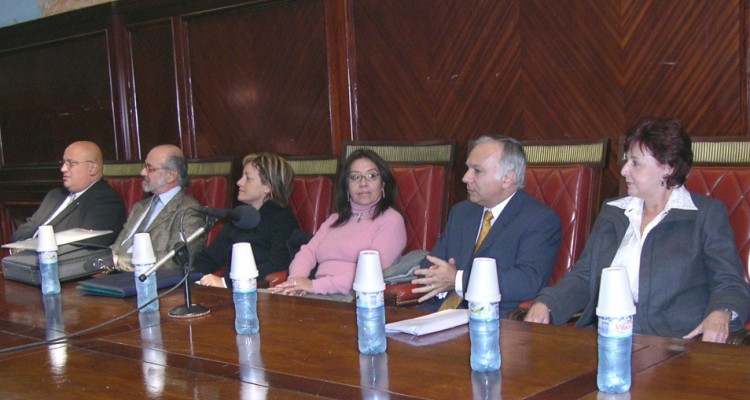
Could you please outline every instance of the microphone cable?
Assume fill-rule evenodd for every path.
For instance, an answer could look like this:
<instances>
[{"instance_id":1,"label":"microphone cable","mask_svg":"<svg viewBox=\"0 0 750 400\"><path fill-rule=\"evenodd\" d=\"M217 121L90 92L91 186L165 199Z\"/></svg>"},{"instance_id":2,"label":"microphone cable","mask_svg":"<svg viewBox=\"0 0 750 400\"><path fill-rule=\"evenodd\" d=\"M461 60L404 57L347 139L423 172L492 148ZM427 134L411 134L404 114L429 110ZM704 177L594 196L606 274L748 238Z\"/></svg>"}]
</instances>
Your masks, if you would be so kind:
<instances>
[{"instance_id":1,"label":"microphone cable","mask_svg":"<svg viewBox=\"0 0 750 400\"><path fill-rule=\"evenodd\" d=\"M36 342L0 349L0 354L3 354L15 351L28 349L60 343L72 338L78 337L102 328L109 325L122 320L132 315L156 301L169 294L182 285L190 275L186 273L179 282L161 294L145 303L143 306L136 308L121 315L96 325L85 329L52 339L46 339L40 342Z\"/></svg>"}]
</instances>

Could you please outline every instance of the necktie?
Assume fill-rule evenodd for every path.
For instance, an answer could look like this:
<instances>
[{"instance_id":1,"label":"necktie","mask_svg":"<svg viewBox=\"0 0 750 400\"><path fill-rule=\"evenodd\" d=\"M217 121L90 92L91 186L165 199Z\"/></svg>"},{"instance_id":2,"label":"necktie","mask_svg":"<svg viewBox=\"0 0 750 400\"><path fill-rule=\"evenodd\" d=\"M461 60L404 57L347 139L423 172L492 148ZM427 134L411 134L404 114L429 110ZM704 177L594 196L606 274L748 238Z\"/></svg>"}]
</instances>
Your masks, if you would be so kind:
<instances>
[{"instance_id":1,"label":"necktie","mask_svg":"<svg viewBox=\"0 0 750 400\"><path fill-rule=\"evenodd\" d=\"M60 205L41 225L49 225L52 220L56 218L59 214L71 204L73 203L76 197L76 193L70 193ZM38 236L38 228L32 237L35 238Z\"/></svg>"},{"instance_id":2,"label":"necktie","mask_svg":"<svg viewBox=\"0 0 750 400\"><path fill-rule=\"evenodd\" d=\"M145 232L147 227L148 227L151 216L155 208L156 204L159 200L159 196L153 195L151 199L147 208L143 214L143 218L142 219L137 227L121 245L121 248L125 249L126 251L131 247L136 233L141 233Z\"/></svg>"},{"instance_id":3,"label":"necktie","mask_svg":"<svg viewBox=\"0 0 750 400\"><path fill-rule=\"evenodd\" d=\"M481 245L489 231L491 227L491 221L493 217L492 211L486 210L483 215L483 219L479 234L474 246L473 255ZM451 291L439 308L440 311L448 309L456 309L463 299L454 291Z\"/></svg>"},{"instance_id":4,"label":"necktie","mask_svg":"<svg viewBox=\"0 0 750 400\"><path fill-rule=\"evenodd\" d=\"M159 200L159 196L153 194L151 200L147 209L144 213L144 216L135 232L136 233L141 233L145 232L149 224L151 217L156 205Z\"/></svg>"}]
</instances>

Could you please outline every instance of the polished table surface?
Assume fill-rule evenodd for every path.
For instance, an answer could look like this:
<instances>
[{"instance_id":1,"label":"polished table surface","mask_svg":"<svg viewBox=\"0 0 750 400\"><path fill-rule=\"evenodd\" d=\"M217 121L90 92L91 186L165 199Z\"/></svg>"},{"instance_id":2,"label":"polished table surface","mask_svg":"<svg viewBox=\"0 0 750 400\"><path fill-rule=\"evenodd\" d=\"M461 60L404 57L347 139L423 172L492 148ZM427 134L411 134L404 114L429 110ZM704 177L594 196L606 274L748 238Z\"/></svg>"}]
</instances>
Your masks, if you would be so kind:
<instances>
[{"instance_id":1,"label":"polished table surface","mask_svg":"<svg viewBox=\"0 0 750 400\"><path fill-rule=\"evenodd\" d=\"M472 373L469 364L469 338L467 325L423 337L389 333L387 353L375 356L360 355L357 349L355 309L353 304L259 293L258 312L261 328L257 335L236 335L231 290L191 285L192 301L212 310L205 316L185 320L169 318L166 312L185 302L181 288L161 298L160 313L133 314L107 326L58 343L0 353L0 398L113 399L173 398L182 399L323 399L600 399L604 398L659 399L750 398L750 347L722 345L635 335L632 360L633 384L629 394L610 398L596 391L596 334L595 330L501 321L501 373ZM62 295L44 299L37 287L0 279L0 349L35 343L87 329L135 309L135 298L121 299L82 295L71 282L63 285ZM386 309L388 323L420 315L419 309Z\"/></svg>"}]
</instances>

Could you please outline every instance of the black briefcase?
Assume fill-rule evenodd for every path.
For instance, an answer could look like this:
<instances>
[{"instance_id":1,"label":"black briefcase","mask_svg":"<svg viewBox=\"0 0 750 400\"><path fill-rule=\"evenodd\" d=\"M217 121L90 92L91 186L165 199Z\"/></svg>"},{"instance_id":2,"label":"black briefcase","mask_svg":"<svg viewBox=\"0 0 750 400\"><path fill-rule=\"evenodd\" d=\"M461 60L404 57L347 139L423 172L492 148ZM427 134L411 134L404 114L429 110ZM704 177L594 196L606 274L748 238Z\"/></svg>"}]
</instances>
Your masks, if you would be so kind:
<instances>
[{"instance_id":1,"label":"black briefcase","mask_svg":"<svg viewBox=\"0 0 750 400\"><path fill-rule=\"evenodd\" d=\"M58 255L59 279L63 282L93 275L113 265L112 252L111 248L101 248L83 247L69 244L60 246L57 251ZM37 252L32 250L25 250L16 254L5 257L1 260L4 278L38 286L41 286L41 278L39 269Z\"/></svg>"}]
</instances>

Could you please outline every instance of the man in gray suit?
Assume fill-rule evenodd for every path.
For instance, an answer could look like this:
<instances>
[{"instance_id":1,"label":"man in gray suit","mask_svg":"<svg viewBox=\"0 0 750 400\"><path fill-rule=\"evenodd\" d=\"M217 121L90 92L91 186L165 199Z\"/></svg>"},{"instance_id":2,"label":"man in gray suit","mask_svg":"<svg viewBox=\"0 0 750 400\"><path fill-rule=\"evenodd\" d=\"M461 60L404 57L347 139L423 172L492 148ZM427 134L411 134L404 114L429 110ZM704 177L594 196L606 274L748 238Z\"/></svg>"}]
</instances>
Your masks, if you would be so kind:
<instances>
[{"instance_id":1,"label":"man in gray suit","mask_svg":"<svg viewBox=\"0 0 750 400\"><path fill-rule=\"evenodd\" d=\"M190 236L204 224L204 220L198 213L188 210L189 207L201 205L191 196L182 190L189 185L189 178L187 174L187 162L180 148L173 145L160 145L155 147L148 153L141 171L143 191L153 193L151 197L142 200L134 205L122 230L112 246L114 266L115 270L132 271L133 267L131 261L133 237L136 233L149 233L157 261L163 258L180 240L180 225L182 220L185 238ZM190 254L194 254L203 247L205 235L189 244ZM172 260L164 266L170 268L182 267Z\"/></svg>"}]
</instances>

